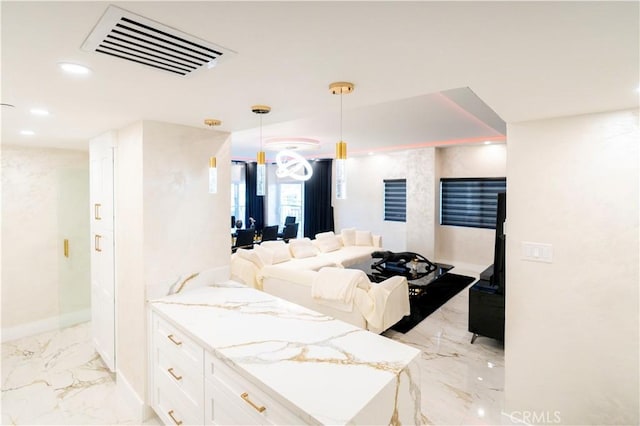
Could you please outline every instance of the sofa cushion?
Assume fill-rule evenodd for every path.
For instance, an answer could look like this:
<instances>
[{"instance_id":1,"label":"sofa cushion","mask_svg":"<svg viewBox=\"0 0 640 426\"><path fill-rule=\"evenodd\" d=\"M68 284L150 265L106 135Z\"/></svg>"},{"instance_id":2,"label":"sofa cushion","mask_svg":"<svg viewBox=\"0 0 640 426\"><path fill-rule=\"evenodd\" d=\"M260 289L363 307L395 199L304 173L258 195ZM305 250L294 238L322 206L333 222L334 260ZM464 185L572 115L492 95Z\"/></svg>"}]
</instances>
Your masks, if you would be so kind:
<instances>
[{"instance_id":1,"label":"sofa cushion","mask_svg":"<svg viewBox=\"0 0 640 426\"><path fill-rule=\"evenodd\" d=\"M250 249L246 249L238 248L236 252L239 257L249 261L253 263L258 269L262 269L265 265L265 263L256 250Z\"/></svg>"},{"instance_id":2,"label":"sofa cushion","mask_svg":"<svg viewBox=\"0 0 640 426\"><path fill-rule=\"evenodd\" d=\"M373 240L372 235L370 231L355 231L355 245L358 246L373 246Z\"/></svg>"},{"instance_id":3,"label":"sofa cushion","mask_svg":"<svg viewBox=\"0 0 640 426\"><path fill-rule=\"evenodd\" d=\"M316 256L318 254L318 250L313 244L309 238L304 238L300 239L291 239L289 242L289 248L291 253L294 258L304 258Z\"/></svg>"},{"instance_id":4,"label":"sofa cushion","mask_svg":"<svg viewBox=\"0 0 640 426\"><path fill-rule=\"evenodd\" d=\"M346 229L342 229L341 234L343 244L345 247L350 246L356 245L356 232L355 228L344 228Z\"/></svg>"},{"instance_id":5,"label":"sofa cushion","mask_svg":"<svg viewBox=\"0 0 640 426\"><path fill-rule=\"evenodd\" d=\"M260 258L265 266L272 265L273 263L273 251L259 245L255 245L253 249Z\"/></svg>"},{"instance_id":6,"label":"sofa cushion","mask_svg":"<svg viewBox=\"0 0 640 426\"><path fill-rule=\"evenodd\" d=\"M333 231L326 231L328 232L317 233L315 236L315 240L329 237L334 237L335 235Z\"/></svg>"},{"instance_id":7,"label":"sofa cushion","mask_svg":"<svg viewBox=\"0 0 640 426\"><path fill-rule=\"evenodd\" d=\"M314 240L315 245L322 253L326 253L331 252L338 250L342 247L340 240L336 235L332 237L328 237L322 238L318 240Z\"/></svg>"},{"instance_id":8,"label":"sofa cushion","mask_svg":"<svg viewBox=\"0 0 640 426\"><path fill-rule=\"evenodd\" d=\"M343 267L348 267L360 263L371 260L371 253L378 248L371 246L351 246L341 248L340 250L329 253L324 253L319 256L335 263Z\"/></svg>"},{"instance_id":9,"label":"sofa cushion","mask_svg":"<svg viewBox=\"0 0 640 426\"><path fill-rule=\"evenodd\" d=\"M272 256L272 260L271 264L276 264L281 263L287 261L291 259L291 254L289 250L289 246L283 241L266 241L259 245L264 250L260 250L260 253L267 252L271 252Z\"/></svg>"}]
</instances>

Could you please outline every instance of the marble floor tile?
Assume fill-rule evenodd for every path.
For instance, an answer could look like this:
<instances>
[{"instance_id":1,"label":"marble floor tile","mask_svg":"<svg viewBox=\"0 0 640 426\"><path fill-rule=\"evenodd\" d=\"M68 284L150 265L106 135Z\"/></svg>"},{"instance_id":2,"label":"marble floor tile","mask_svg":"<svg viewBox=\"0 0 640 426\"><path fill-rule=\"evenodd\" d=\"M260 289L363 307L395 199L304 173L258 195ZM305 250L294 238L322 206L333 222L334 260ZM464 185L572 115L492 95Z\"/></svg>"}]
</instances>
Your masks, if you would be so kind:
<instances>
[{"instance_id":1,"label":"marble floor tile","mask_svg":"<svg viewBox=\"0 0 640 426\"><path fill-rule=\"evenodd\" d=\"M383 335L422 350L421 366L421 385L422 411L429 425L459 425L502 424L506 421L501 414L504 404L504 344L496 340L479 336L473 345L470 342L472 334L467 331L468 311L468 286L431 315L405 334L389 330ZM477 277L477 271L466 271L454 270L455 273Z\"/></svg>"},{"instance_id":2,"label":"marble floor tile","mask_svg":"<svg viewBox=\"0 0 640 426\"><path fill-rule=\"evenodd\" d=\"M2 344L2 425L59 425L136 424L117 391L114 378L95 352L90 338L91 328L89 322L60 330ZM504 345L493 339L478 337L474 344L470 344L471 334L467 331L468 291L466 288L407 333L403 334L390 330L383 334L387 337L410 345L422 351L420 363L422 410L427 425L497 425L509 423L502 414L504 395ZM474 271L452 271L464 275L478 276ZM161 424L156 417L144 424L152 425Z\"/></svg>"},{"instance_id":3,"label":"marble floor tile","mask_svg":"<svg viewBox=\"0 0 640 426\"><path fill-rule=\"evenodd\" d=\"M2 425L69 425L134 424L138 423L117 391L115 380L93 348L90 336L91 328L89 323L85 323L63 329L2 344ZM147 424L161 424L155 419L151 419Z\"/></svg>"}]
</instances>

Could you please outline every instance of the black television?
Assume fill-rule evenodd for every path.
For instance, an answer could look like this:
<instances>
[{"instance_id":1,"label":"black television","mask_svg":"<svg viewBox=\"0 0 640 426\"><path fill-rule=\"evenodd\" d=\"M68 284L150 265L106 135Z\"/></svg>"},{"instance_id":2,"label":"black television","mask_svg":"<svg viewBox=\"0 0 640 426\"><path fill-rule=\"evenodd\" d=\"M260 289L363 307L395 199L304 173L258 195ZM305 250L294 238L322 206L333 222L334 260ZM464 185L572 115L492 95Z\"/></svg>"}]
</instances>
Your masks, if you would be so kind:
<instances>
[{"instance_id":1,"label":"black television","mask_svg":"<svg viewBox=\"0 0 640 426\"><path fill-rule=\"evenodd\" d=\"M493 273L490 280L492 286L497 287L497 293L505 294L505 244L506 236L504 232L504 225L506 218L506 192L499 192L497 195L498 199L497 204L497 209L495 235L494 256Z\"/></svg>"}]
</instances>

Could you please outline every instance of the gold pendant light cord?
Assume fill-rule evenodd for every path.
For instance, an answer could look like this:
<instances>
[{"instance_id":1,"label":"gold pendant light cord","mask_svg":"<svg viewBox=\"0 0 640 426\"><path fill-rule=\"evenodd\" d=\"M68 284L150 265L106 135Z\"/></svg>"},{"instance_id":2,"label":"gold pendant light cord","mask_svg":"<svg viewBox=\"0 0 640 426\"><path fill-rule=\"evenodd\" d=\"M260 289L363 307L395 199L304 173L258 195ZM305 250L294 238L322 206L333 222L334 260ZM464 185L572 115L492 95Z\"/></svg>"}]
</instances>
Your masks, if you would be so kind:
<instances>
[{"instance_id":1,"label":"gold pendant light cord","mask_svg":"<svg viewBox=\"0 0 640 426\"><path fill-rule=\"evenodd\" d=\"M340 97L340 140L342 143L343 139L343 133L342 135L343 127L343 95L341 90Z\"/></svg>"}]
</instances>

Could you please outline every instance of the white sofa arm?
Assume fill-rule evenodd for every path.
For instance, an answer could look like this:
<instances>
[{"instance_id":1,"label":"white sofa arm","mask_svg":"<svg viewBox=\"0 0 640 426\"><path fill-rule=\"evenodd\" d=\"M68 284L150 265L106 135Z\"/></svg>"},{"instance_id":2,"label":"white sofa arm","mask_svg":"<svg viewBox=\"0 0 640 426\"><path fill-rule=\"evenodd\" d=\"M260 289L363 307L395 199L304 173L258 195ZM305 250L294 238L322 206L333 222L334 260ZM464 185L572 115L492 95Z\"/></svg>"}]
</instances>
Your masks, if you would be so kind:
<instances>
[{"instance_id":1,"label":"white sofa arm","mask_svg":"<svg viewBox=\"0 0 640 426\"><path fill-rule=\"evenodd\" d=\"M394 276L380 283L372 284L369 294L374 302L376 317L374 321L370 321L368 329L373 332L380 333L387 329L400 320L404 316L410 314L409 293L407 279L401 276Z\"/></svg>"},{"instance_id":2,"label":"white sofa arm","mask_svg":"<svg viewBox=\"0 0 640 426\"><path fill-rule=\"evenodd\" d=\"M382 246L382 237L383 236L379 235L372 234L372 238L373 244L374 247L381 248Z\"/></svg>"},{"instance_id":3,"label":"white sofa arm","mask_svg":"<svg viewBox=\"0 0 640 426\"><path fill-rule=\"evenodd\" d=\"M234 254L231 256L231 263L230 267L231 273L231 279L260 290L262 289L261 281L259 281L258 276L259 270L253 263Z\"/></svg>"}]
</instances>

